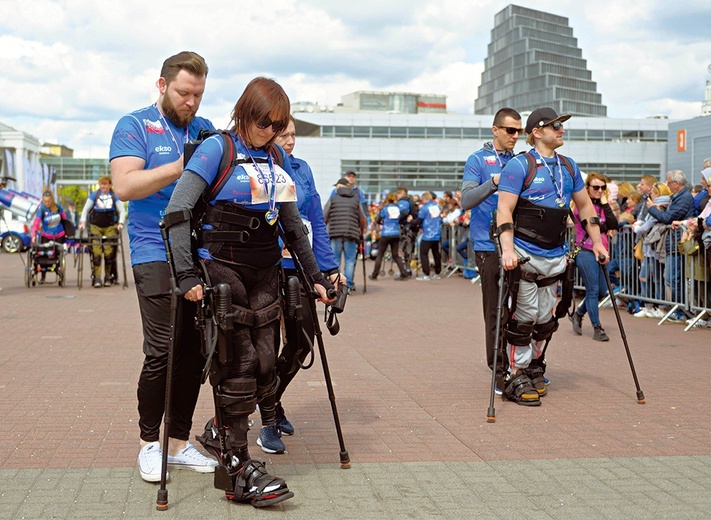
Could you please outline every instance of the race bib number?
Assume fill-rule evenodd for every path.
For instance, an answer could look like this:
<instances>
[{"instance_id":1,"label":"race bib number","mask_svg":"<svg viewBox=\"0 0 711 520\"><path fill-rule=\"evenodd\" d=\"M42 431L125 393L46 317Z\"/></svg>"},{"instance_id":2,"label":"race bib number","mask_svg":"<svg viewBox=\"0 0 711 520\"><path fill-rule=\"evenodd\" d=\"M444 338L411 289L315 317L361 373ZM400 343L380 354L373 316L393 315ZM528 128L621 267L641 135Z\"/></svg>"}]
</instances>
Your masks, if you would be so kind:
<instances>
[{"instance_id":1,"label":"race bib number","mask_svg":"<svg viewBox=\"0 0 711 520\"><path fill-rule=\"evenodd\" d=\"M248 175L251 189L251 204L269 203L269 192L271 191L272 175L269 169L269 165L265 163L259 163L258 168L253 164L243 164L242 166ZM275 164L274 167L275 173L274 177L276 182L275 201L279 203L284 202L297 202L295 185L291 178L280 166Z\"/></svg>"},{"instance_id":2,"label":"race bib number","mask_svg":"<svg viewBox=\"0 0 711 520\"><path fill-rule=\"evenodd\" d=\"M429 213L430 217L435 218L439 217L441 213L440 207L436 204L434 204L429 207Z\"/></svg>"}]
</instances>

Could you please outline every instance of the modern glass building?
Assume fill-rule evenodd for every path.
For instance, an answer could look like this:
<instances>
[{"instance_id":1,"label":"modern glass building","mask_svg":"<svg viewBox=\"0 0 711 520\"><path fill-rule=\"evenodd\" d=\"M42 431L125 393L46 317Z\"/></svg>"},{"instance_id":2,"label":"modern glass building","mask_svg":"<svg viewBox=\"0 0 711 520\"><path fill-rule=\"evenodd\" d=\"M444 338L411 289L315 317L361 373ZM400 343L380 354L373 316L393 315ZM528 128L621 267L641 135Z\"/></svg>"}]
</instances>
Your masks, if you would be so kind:
<instances>
[{"instance_id":1,"label":"modern glass building","mask_svg":"<svg viewBox=\"0 0 711 520\"><path fill-rule=\"evenodd\" d=\"M511 107L521 112L532 111L539 107L548 106L554 108L558 114L567 113L579 116L592 116L603 117L607 115L607 107L601 103L601 94L597 93L595 84L572 30L568 23L568 18L514 5L510 5L495 15L485 66L474 109L475 114L495 114L500 108Z\"/></svg>"},{"instance_id":2,"label":"modern glass building","mask_svg":"<svg viewBox=\"0 0 711 520\"><path fill-rule=\"evenodd\" d=\"M393 190L401 186L418 193L431 190L438 192L460 189L465 162L469 155L491 140L493 115L427 114L395 114L379 113L295 113L297 138L295 155L307 161L312 168L322 198L330 194L334 183L349 169L358 172L358 185L370 196L377 199L386 190ZM627 180L636 184L642 175L650 174L660 178L667 170L666 160L669 119L612 119L601 117L573 117L565 124L565 145L557 151L574 158L584 172L597 171L619 181ZM517 152L529 149L522 138L516 148Z\"/></svg>"}]
</instances>

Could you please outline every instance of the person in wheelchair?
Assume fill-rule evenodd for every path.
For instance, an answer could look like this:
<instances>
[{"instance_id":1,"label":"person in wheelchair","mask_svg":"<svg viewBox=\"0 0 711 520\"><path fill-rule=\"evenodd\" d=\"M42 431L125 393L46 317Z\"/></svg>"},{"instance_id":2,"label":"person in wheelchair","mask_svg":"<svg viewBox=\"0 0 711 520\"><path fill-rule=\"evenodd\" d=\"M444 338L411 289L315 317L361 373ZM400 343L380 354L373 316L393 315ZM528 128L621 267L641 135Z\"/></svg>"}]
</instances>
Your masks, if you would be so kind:
<instances>
[{"instance_id":1,"label":"person in wheelchair","mask_svg":"<svg viewBox=\"0 0 711 520\"><path fill-rule=\"evenodd\" d=\"M91 254L92 266L92 285L96 288L102 287L101 276L102 255L104 262L104 279L103 286L107 287L117 283L116 268L116 263L118 236L124 227L125 215L123 203L118 199L114 192L111 177L105 176L98 179L100 188L89 195L82 212L78 226L80 230L85 230L87 219L89 223L89 231L92 238ZM105 243L103 239L109 239Z\"/></svg>"},{"instance_id":2,"label":"person in wheelchair","mask_svg":"<svg viewBox=\"0 0 711 520\"><path fill-rule=\"evenodd\" d=\"M36 265L40 267L41 271L39 283L43 284L45 281L47 269L51 267L56 263L51 257L57 256L65 240L66 234L62 221L67 219L65 212L61 205L55 202L54 196L51 191L45 191L42 197L42 201L38 209L32 224L31 231L32 244L37 245L51 242L55 244L53 255L34 255L36 260ZM46 256L48 259L40 260L41 256Z\"/></svg>"},{"instance_id":3,"label":"person in wheelchair","mask_svg":"<svg viewBox=\"0 0 711 520\"><path fill-rule=\"evenodd\" d=\"M261 507L278 503L294 496L283 479L268 474L262 462L252 459L248 449L248 418L259 402L262 421L265 426L276 425L276 396L279 386L276 365L281 306L279 291L282 251L279 241L279 229L293 248L305 272L313 281L321 301L334 301L326 295L334 288L320 270L299 213L291 163L282 148L275 144L276 137L289 123L290 105L286 92L273 80L259 76L250 82L233 110L227 144L222 135L210 136L198 147L188 162L166 209L170 243L178 287L184 298L193 302L204 300L207 286L228 285L232 325L220 329L224 355L213 356L210 376L217 412L217 417L206 424L205 434L197 438L220 462L215 474L215 487L224 490L228 499ZM228 171L229 179L207 204L204 215L191 216L208 186L216 186L215 177ZM219 172L224 151L234 153L233 169ZM200 219L194 226L197 240L197 259L193 255L191 240L191 217Z\"/></svg>"}]
</instances>

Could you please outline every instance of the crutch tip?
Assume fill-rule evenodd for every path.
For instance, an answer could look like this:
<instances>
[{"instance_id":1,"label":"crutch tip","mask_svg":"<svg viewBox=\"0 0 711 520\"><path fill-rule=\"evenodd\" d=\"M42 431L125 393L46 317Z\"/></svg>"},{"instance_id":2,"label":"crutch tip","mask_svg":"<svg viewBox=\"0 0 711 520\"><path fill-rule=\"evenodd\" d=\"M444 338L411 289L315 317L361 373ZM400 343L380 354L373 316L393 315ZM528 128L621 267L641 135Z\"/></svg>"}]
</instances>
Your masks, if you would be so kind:
<instances>
[{"instance_id":1,"label":"crutch tip","mask_svg":"<svg viewBox=\"0 0 711 520\"><path fill-rule=\"evenodd\" d=\"M487 423L495 423L496 420L494 416L487 416Z\"/></svg>"},{"instance_id":2,"label":"crutch tip","mask_svg":"<svg viewBox=\"0 0 711 520\"><path fill-rule=\"evenodd\" d=\"M637 398L638 404L645 404L645 397L642 391L638 391L637 394Z\"/></svg>"},{"instance_id":3,"label":"crutch tip","mask_svg":"<svg viewBox=\"0 0 711 520\"><path fill-rule=\"evenodd\" d=\"M159 511L164 511L168 509L168 493L167 489L159 489L157 493L156 509Z\"/></svg>"},{"instance_id":4,"label":"crutch tip","mask_svg":"<svg viewBox=\"0 0 711 520\"><path fill-rule=\"evenodd\" d=\"M343 451L339 452L341 464L341 469L350 469L350 461L349 456L347 451Z\"/></svg>"}]
</instances>

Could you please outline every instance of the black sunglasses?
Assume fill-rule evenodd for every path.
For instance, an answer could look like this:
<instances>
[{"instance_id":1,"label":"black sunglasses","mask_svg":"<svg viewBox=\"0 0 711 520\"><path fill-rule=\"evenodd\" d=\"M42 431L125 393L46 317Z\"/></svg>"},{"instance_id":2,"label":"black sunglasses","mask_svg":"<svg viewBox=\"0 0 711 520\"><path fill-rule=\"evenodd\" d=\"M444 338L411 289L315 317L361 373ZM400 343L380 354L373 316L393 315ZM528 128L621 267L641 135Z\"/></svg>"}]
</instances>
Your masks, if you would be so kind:
<instances>
[{"instance_id":1,"label":"black sunglasses","mask_svg":"<svg viewBox=\"0 0 711 520\"><path fill-rule=\"evenodd\" d=\"M545 124L547 125L543 125L544 127L546 126L550 126L552 127L554 131L559 131L562 127L563 129L563 123L561 122L557 122L556 120L556 122Z\"/></svg>"},{"instance_id":2,"label":"black sunglasses","mask_svg":"<svg viewBox=\"0 0 711 520\"><path fill-rule=\"evenodd\" d=\"M505 130L508 135L513 135L518 133L519 134L523 132L523 128L517 128L511 127L501 126L497 128L501 128Z\"/></svg>"},{"instance_id":3,"label":"black sunglasses","mask_svg":"<svg viewBox=\"0 0 711 520\"><path fill-rule=\"evenodd\" d=\"M607 189L607 185L598 186L590 185L589 184L589 188L591 188L595 191L605 190Z\"/></svg>"},{"instance_id":4,"label":"black sunglasses","mask_svg":"<svg viewBox=\"0 0 711 520\"><path fill-rule=\"evenodd\" d=\"M271 126L274 133L279 133L286 127L286 123L283 121L273 121L267 116L266 116L254 124L260 129L263 130Z\"/></svg>"}]
</instances>

